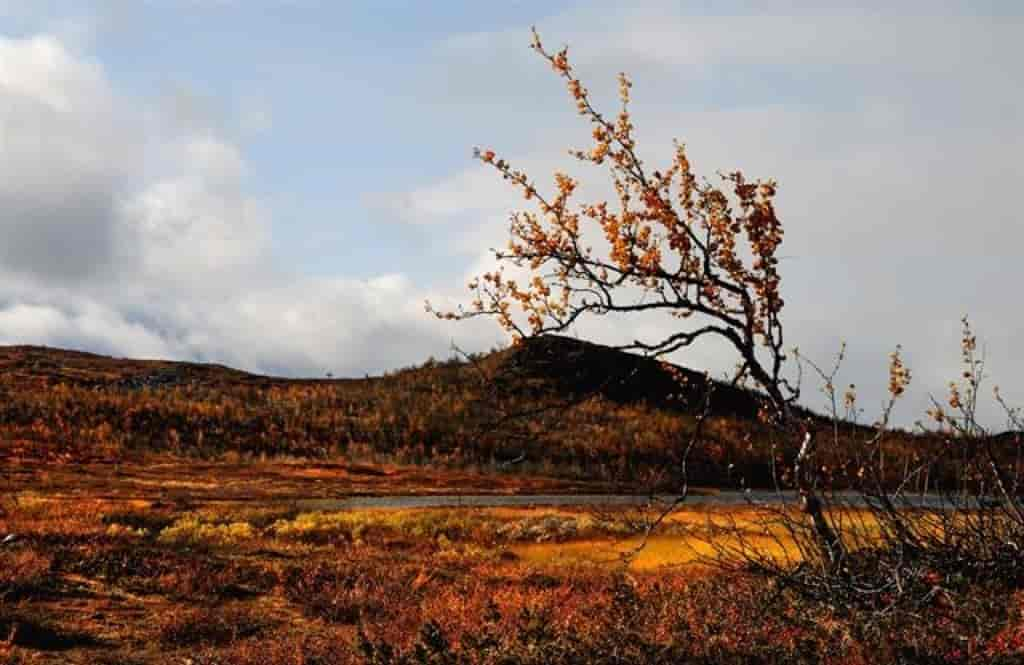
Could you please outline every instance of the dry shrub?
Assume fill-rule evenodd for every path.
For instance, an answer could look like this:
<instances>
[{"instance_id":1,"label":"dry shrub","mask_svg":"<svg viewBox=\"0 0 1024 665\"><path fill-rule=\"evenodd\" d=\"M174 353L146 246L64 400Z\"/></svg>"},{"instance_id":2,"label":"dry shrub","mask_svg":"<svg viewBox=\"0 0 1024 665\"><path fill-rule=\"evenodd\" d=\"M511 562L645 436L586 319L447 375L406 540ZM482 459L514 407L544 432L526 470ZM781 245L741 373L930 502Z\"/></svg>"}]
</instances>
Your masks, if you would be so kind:
<instances>
[{"instance_id":1,"label":"dry shrub","mask_svg":"<svg viewBox=\"0 0 1024 665\"><path fill-rule=\"evenodd\" d=\"M27 607L10 603L0 603L0 644L6 643L8 650L14 651L13 647L20 647L24 649L38 651L65 651L78 647L96 647L102 643L93 636L79 631L66 629L57 623L46 613Z\"/></svg>"},{"instance_id":2,"label":"dry shrub","mask_svg":"<svg viewBox=\"0 0 1024 665\"><path fill-rule=\"evenodd\" d=\"M277 583L278 576L271 568L231 559L200 559L189 561L189 564L167 572L155 581L160 592L173 597L187 599L210 599L215 600L256 596L269 593Z\"/></svg>"},{"instance_id":3,"label":"dry shrub","mask_svg":"<svg viewBox=\"0 0 1024 665\"><path fill-rule=\"evenodd\" d=\"M0 602L11 602L22 598L42 595L49 583L52 557L33 548L18 548L13 550L0 550Z\"/></svg>"},{"instance_id":4,"label":"dry shrub","mask_svg":"<svg viewBox=\"0 0 1024 665\"><path fill-rule=\"evenodd\" d=\"M214 650L210 649L202 650L190 656L192 665L347 665L354 662L354 652L345 636L327 632L297 635L292 630L256 639L241 640L224 648Z\"/></svg>"},{"instance_id":5,"label":"dry shrub","mask_svg":"<svg viewBox=\"0 0 1024 665\"><path fill-rule=\"evenodd\" d=\"M415 574L404 566L367 560L362 562L320 563L307 568L294 568L286 573L283 592L289 600L301 606L306 614L334 623L354 625L363 622L380 621L399 612L407 611L416 604Z\"/></svg>"},{"instance_id":6,"label":"dry shrub","mask_svg":"<svg viewBox=\"0 0 1024 665\"><path fill-rule=\"evenodd\" d=\"M163 511L150 508L143 511L131 510L120 510L111 512L104 515L100 521L109 526L119 526L128 528L138 531L143 531L149 534L156 534L174 523L174 515L168 511Z\"/></svg>"},{"instance_id":7,"label":"dry shrub","mask_svg":"<svg viewBox=\"0 0 1024 665\"><path fill-rule=\"evenodd\" d=\"M150 546L119 543L114 545L101 541L92 541L58 549L55 554L54 565L57 570L105 580L110 583L130 584L134 581L150 580L184 565L187 559L172 551L154 548Z\"/></svg>"},{"instance_id":8,"label":"dry shrub","mask_svg":"<svg viewBox=\"0 0 1024 665\"><path fill-rule=\"evenodd\" d=\"M11 507L0 523L0 532L20 534L30 533L52 539L57 538L75 539L98 536L105 532L106 528L101 521L102 516L109 508L109 503L103 500L83 498L71 500L41 496L35 493L20 493L11 502Z\"/></svg>"},{"instance_id":9,"label":"dry shrub","mask_svg":"<svg viewBox=\"0 0 1024 665\"><path fill-rule=\"evenodd\" d=\"M219 645L231 644L239 640L259 635L271 626L270 620L253 609L239 606L220 606L187 609L165 613L159 619L158 633L161 643L170 646Z\"/></svg>"},{"instance_id":10,"label":"dry shrub","mask_svg":"<svg viewBox=\"0 0 1024 665\"><path fill-rule=\"evenodd\" d=\"M416 639L404 646L388 637L372 637L362 631L359 636L359 646L364 662L376 665L406 665L436 663L568 664L573 663L680 663L685 651L670 641L659 641L641 633L646 627L637 612L641 602L629 585L620 580L596 595L582 593L578 595L584 605L568 615L564 612L564 598L557 592L531 594L518 606L505 597L487 601L480 594L474 604L475 617L462 616L463 625L453 625L452 618L435 617L423 625Z\"/></svg>"},{"instance_id":11,"label":"dry shrub","mask_svg":"<svg viewBox=\"0 0 1024 665\"><path fill-rule=\"evenodd\" d=\"M975 588L957 607L939 598L915 618L896 612L879 623L869 623L858 612L838 613L776 583L745 574L688 581L683 576L653 575L639 577L603 576L563 578L561 587L545 590L517 588L505 595L481 588L464 599L462 606L446 597L435 611L424 612L425 620L414 639L374 629L360 631L359 645L363 662L375 665L428 665L440 663L564 664L587 663L616 665L657 663L732 664L764 663L878 665L921 663L1015 663L1024 658L1024 632L1019 597L1013 599L1014 613L1007 619L1005 601L995 588Z\"/></svg>"},{"instance_id":12,"label":"dry shrub","mask_svg":"<svg viewBox=\"0 0 1024 665\"><path fill-rule=\"evenodd\" d=\"M119 544L114 546L100 545L61 549L57 554L55 566L60 570L103 580L112 585L142 593L159 593L172 598L214 600L266 593L276 585L277 577L271 567L202 552L189 552L143 544Z\"/></svg>"}]
</instances>

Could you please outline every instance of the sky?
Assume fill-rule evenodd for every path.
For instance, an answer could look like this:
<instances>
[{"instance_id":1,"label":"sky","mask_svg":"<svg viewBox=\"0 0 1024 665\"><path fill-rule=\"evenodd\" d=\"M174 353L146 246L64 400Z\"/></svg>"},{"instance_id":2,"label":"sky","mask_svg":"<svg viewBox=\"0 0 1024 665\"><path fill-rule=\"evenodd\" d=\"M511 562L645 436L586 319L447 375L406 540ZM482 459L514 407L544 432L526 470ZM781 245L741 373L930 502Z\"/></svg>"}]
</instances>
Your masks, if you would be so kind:
<instances>
[{"instance_id":1,"label":"sky","mask_svg":"<svg viewBox=\"0 0 1024 665\"><path fill-rule=\"evenodd\" d=\"M840 382L856 384L869 421L885 397L887 353L900 343L914 380L897 418L910 424L958 373L960 318L971 315L992 375L1008 399L1024 405L1020 252L1024 239L1018 203L1024 88L1024 15L1018 2L577 2L315 2L311 0L0 0L0 343L46 344L121 356L212 361L258 372L294 376L364 376L451 354L451 346L484 351L506 340L495 324L438 322L423 311L425 298L444 308L470 299L464 284L492 266L488 248L506 244L508 212L524 207L521 197L471 156L474 146L490 146L544 184L557 169L580 176L583 198L607 192L599 173L580 168L565 151L588 146L589 127L576 116L563 85L528 47L533 24L549 46L568 45L579 74L601 104L614 105L619 70L631 74L638 139L648 161L669 160L673 137L685 142L696 171L709 176L734 169L779 180L778 212L787 232L781 251L787 340L809 358L826 365L844 340L849 349ZM619 319L588 321L573 333L608 344L656 337L678 330L676 319ZM672 361L721 375L736 363L730 349L707 343L673 355ZM804 402L822 405L809 380ZM982 412L996 426L998 412L989 402Z\"/></svg>"}]
</instances>

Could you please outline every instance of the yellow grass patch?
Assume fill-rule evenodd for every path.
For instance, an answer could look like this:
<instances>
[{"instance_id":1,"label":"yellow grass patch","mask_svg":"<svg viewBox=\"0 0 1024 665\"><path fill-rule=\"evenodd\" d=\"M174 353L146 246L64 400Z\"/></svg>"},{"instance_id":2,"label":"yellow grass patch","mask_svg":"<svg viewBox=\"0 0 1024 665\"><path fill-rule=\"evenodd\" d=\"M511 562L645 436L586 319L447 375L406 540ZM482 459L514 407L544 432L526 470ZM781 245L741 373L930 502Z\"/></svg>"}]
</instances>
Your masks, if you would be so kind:
<instances>
[{"instance_id":1,"label":"yellow grass patch","mask_svg":"<svg viewBox=\"0 0 1024 665\"><path fill-rule=\"evenodd\" d=\"M160 542L195 543L205 542L224 545L237 543L255 538L257 534L252 525L246 522L235 522L227 524L213 524L205 522L196 515L187 515L178 519L175 523L161 531L159 537Z\"/></svg>"},{"instance_id":2,"label":"yellow grass patch","mask_svg":"<svg viewBox=\"0 0 1024 665\"><path fill-rule=\"evenodd\" d=\"M623 540L598 539L574 541L562 543L532 543L512 546L511 550L526 563L540 565L557 565L595 564L602 566L614 566L625 565L634 570L650 570L668 566L683 566L697 569L710 566L719 551L716 547L731 546L738 548L742 546L741 541L723 533L711 541L704 537L677 535L652 536L644 542L639 536ZM752 536L746 536L743 542L757 550L762 555L776 557L780 560L799 557L795 546L787 547L772 538ZM734 538L730 544L724 540Z\"/></svg>"}]
</instances>

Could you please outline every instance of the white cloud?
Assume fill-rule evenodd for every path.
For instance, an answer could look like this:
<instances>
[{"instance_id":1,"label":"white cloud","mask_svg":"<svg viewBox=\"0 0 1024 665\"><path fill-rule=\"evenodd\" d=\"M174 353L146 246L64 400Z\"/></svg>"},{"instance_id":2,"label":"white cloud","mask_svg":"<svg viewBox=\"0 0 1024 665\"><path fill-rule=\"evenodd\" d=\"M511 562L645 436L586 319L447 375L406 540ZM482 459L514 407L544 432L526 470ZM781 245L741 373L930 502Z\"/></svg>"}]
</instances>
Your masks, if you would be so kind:
<instances>
[{"instance_id":1,"label":"white cloud","mask_svg":"<svg viewBox=\"0 0 1024 665\"><path fill-rule=\"evenodd\" d=\"M339 278L304 278L276 267L270 258L270 213L247 188L247 159L219 125L206 100L180 85L157 101L157 108L114 94L101 66L75 55L54 36L0 41L0 116L4 157L0 170L0 225L6 241L0 247L0 343L39 343L83 348L117 355L215 360L251 370L288 374L359 374L412 363L447 350L447 341L439 326L422 311L422 293L400 273L387 273L366 282Z\"/></svg>"},{"instance_id":2,"label":"white cloud","mask_svg":"<svg viewBox=\"0 0 1024 665\"><path fill-rule=\"evenodd\" d=\"M71 309L65 310L50 305L17 304L0 310L0 338L6 343L18 343L35 344L46 343L67 347L140 358L165 358L175 356L174 350L156 333L140 324L127 321L115 310L101 304L79 301Z\"/></svg>"},{"instance_id":3,"label":"white cloud","mask_svg":"<svg viewBox=\"0 0 1024 665\"><path fill-rule=\"evenodd\" d=\"M54 37L38 36L24 40L0 39L0 87L6 94L41 104L50 110L65 113L83 111L82 105L95 105L107 98L105 82L97 65L76 59Z\"/></svg>"},{"instance_id":4,"label":"white cloud","mask_svg":"<svg viewBox=\"0 0 1024 665\"><path fill-rule=\"evenodd\" d=\"M0 166L0 227L5 241L0 246L0 259L5 269L34 275L46 281L78 280L113 271L124 248L117 243L116 201L127 179L131 163L135 160L133 127L116 110L113 95L97 64L73 57L57 40L45 36L21 40L0 39L0 150L4 156Z\"/></svg>"}]
</instances>

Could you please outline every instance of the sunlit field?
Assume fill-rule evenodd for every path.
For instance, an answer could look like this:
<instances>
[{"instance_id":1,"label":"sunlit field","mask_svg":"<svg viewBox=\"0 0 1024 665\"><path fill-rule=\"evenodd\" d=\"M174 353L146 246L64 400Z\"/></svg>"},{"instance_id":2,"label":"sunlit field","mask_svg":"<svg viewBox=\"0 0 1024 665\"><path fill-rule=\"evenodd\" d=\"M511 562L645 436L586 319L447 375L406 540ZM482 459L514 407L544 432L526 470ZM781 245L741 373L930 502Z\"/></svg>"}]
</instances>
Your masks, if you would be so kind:
<instances>
[{"instance_id":1,"label":"sunlit field","mask_svg":"<svg viewBox=\"0 0 1024 665\"><path fill-rule=\"evenodd\" d=\"M204 654L214 662L278 662L286 653L302 662L364 662L359 643L412 647L426 625L436 625L454 646L487 628L507 638L513 625L543 621L547 629L582 636L602 629L607 607L624 587L639 595L656 595L704 576L681 564L693 563L691 528L703 521L698 513L681 513L668 522L639 556L629 561L611 555L635 545L633 511L573 509L368 510L306 513L272 501L169 503L144 499L109 499L83 493L73 499L63 492L21 491L6 502L0 532L17 534L17 541L2 551L0 586L7 655L16 662L167 662L173 653ZM648 638L657 643L658 622L650 624Z\"/></svg>"},{"instance_id":2,"label":"sunlit field","mask_svg":"<svg viewBox=\"0 0 1024 665\"><path fill-rule=\"evenodd\" d=\"M181 475L177 488L196 488L170 502L155 497L130 499L69 486L17 491L4 502L0 531L17 535L0 553L0 623L8 663L353 663L404 662L402 653L452 659L424 662L576 662L620 652L632 662L757 662L763 658L814 662L820 652L834 653L838 662L860 663L874 648L873 636L857 636L854 624L840 616L817 615L813 625L799 619L799 612L815 612L783 589L715 563L721 553L741 544L795 565L800 557L760 508L681 507L646 538L638 532L657 514L636 508L512 508L304 511L276 498L212 501L203 498L202 483ZM994 655L1013 649L1021 634L1017 616L992 617L1003 626L975 648ZM915 635L904 625L906 640L934 653L955 648L942 634Z\"/></svg>"}]
</instances>

